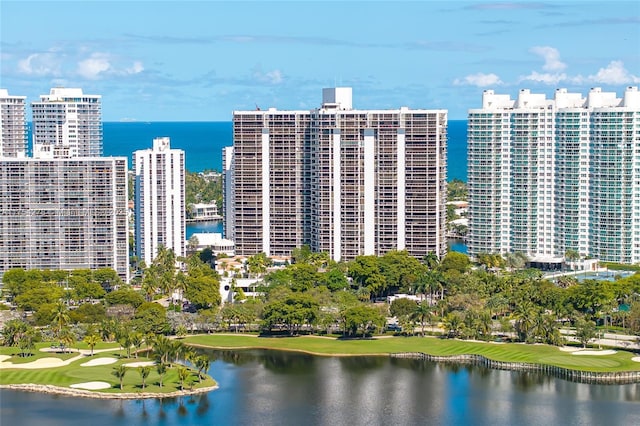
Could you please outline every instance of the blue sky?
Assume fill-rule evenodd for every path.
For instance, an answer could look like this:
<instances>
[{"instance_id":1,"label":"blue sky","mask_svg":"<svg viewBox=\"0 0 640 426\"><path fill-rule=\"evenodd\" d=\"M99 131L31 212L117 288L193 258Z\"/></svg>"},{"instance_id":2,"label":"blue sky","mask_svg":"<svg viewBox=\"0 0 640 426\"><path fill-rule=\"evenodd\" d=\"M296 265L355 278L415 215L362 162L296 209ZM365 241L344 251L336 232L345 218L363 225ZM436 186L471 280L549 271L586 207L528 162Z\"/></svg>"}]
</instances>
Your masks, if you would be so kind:
<instances>
[{"instance_id":1,"label":"blue sky","mask_svg":"<svg viewBox=\"0 0 640 426\"><path fill-rule=\"evenodd\" d=\"M557 87L585 94L593 86L621 94L627 85L640 86L640 2L594 1L551 2L537 1L502 2L424 1L399 2L379 1L255 1L54 1L0 1L0 87L31 102L55 86L81 87L85 93L103 95L103 121L133 120L152 121L230 121L234 110L275 107L282 109L310 109L320 106L322 87L352 86L354 107L363 109L408 107L449 110L450 119L465 119L468 109L480 107L482 90L489 89L515 97L521 87L551 96Z\"/></svg>"}]
</instances>

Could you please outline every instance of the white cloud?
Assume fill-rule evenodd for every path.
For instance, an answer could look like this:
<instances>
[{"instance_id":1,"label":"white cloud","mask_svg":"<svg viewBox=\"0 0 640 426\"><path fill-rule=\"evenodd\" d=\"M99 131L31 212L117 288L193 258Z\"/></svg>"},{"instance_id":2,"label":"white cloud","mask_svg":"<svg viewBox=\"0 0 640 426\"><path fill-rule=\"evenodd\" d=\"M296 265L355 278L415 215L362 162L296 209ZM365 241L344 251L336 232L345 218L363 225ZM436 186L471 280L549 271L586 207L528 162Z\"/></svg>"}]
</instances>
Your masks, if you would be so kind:
<instances>
[{"instance_id":1,"label":"white cloud","mask_svg":"<svg viewBox=\"0 0 640 426\"><path fill-rule=\"evenodd\" d=\"M614 85L633 84L640 83L640 77L630 74L624 67L624 63L621 61L611 61L607 67L599 69L599 70L595 75L591 75L585 78L581 76L574 77L574 82L579 83L597 83Z\"/></svg>"},{"instance_id":2,"label":"white cloud","mask_svg":"<svg viewBox=\"0 0 640 426\"><path fill-rule=\"evenodd\" d=\"M552 72L557 71L563 71L568 66L560 60L560 55L559 51L555 48L547 46L536 46L530 49L531 52L543 58L545 62L543 66L543 70Z\"/></svg>"},{"instance_id":3,"label":"white cloud","mask_svg":"<svg viewBox=\"0 0 640 426\"><path fill-rule=\"evenodd\" d=\"M526 81L531 81L551 85L555 85L563 81L567 80L567 75L564 73L559 74L545 73L540 73L536 71L532 71L530 75L520 77L519 82Z\"/></svg>"},{"instance_id":4,"label":"white cloud","mask_svg":"<svg viewBox=\"0 0 640 426\"><path fill-rule=\"evenodd\" d=\"M108 72L112 68L107 54L101 53L93 53L90 58L83 60L78 63L77 72L80 76L90 80L95 80L100 78L101 74Z\"/></svg>"},{"instance_id":5,"label":"white cloud","mask_svg":"<svg viewBox=\"0 0 640 426\"><path fill-rule=\"evenodd\" d=\"M56 76L60 75L61 63L59 56L53 50L48 52L31 54L25 59L18 61L18 71L29 76Z\"/></svg>"},{"instance_id":6,"label":"white cloud","mask_svg":"<svg viewBox=\"0 0 640 426\"><path fill-rule=\"evenodd\" d=\"M283 82L283 75L281 71L277 69L264 73L258 68L256 68L253 73L253 77L258 81L267 83L272 84L279 84Z\"/></svg>"},{"instance_id":7,"label":"white cloud","mask_svg":"<svg viewBox=\"0 0 640 426\"><path fill-rule=\"evenodd\" d=\"M145 70L141 61L134 61L132 65L127 67L119 63L118 59L109 54L105 53L95 52L89 58L80 61L77 66L76 73L82 77L89 80L96 80L104 77L113 76L123 76L137 74Z\"/></svg>"},{"instance_id":8,"label":"white cloud","mask_svg":"<svg viewBox=\"0 0 640 426\"><path fill-rule=\"evenodd\" d=\"M454 85L470 85L480 87L494 86L504 84L497 75L492 73L490 74L479 73L475 74L469 75L461 79L454 79Z\"/></svg>"},{"instance_id":9,"label":"white cloud","mask_svg":"<svg viewBox=\"0 0 640 426\"><path fill-rule=\"evenodd\" d=\"M127 74L137 74L143 71L144 71L144 67L141 61L135 61L132 66L132 67L126 69Z\"/></svg>"}]
</instances>

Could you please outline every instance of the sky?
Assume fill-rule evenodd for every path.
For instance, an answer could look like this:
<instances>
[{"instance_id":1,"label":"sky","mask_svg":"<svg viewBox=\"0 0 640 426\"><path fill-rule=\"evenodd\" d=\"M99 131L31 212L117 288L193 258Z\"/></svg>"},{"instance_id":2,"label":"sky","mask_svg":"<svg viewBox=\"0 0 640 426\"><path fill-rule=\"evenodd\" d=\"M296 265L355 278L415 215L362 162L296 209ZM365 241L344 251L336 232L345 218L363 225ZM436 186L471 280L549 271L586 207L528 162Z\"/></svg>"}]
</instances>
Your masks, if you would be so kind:
<instances>
[{"instance_id":1,"label":"sky","mask_svg":"<svg viewBox=\"0 0 640 426\"><path fill-rule=\"evenodd\" d=\"M580 1L558 2L532 1L493 2L477 1L232 1L59 1L1 0L0 5L0 88L7 89L10 95L26 96L29 103L50 92L51 87L79 87L87 94L102 95L103 121L231 121L233 111L269 108L307 110L320 107L323 87L352 86L355 109L394 109L404 106L419 109L446 109L450 119L466 119L469 108L480 108L483 91L489 89L515 98L521 88L552 97L557 87L586 95L592 86L621 95L627 86L640 86L640 1Z\"/></svg>"}]
</instances>

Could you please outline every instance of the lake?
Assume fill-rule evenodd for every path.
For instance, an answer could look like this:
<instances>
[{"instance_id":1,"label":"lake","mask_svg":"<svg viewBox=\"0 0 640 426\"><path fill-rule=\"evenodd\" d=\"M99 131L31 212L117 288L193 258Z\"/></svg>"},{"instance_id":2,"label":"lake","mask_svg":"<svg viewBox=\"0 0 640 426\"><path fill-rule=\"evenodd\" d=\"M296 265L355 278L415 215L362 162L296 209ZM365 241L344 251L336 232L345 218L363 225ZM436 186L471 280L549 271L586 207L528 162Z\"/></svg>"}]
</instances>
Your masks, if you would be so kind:
<instances>
[{"instance_id":1,"label":"lake","mask_svg":"<svg viewBox=\"0 0 640 426\"><path fill-rule=\"evenodd\" d=\"M640 424L640 385L585 385L530 373L490 370L478 367L448 365L416 360L381 357L317 357L298 353L256 350L241 351L205 351L213 359L209 372L219 383L220 389L204 395L167 400L125 401L83 399L5 390L0 391L0 425L23 425L53 426L64 425L117 426L156 425L178 426L195 425L351 425L589 425L594 424L625 425Z\"/></svg>"}]
</instances>

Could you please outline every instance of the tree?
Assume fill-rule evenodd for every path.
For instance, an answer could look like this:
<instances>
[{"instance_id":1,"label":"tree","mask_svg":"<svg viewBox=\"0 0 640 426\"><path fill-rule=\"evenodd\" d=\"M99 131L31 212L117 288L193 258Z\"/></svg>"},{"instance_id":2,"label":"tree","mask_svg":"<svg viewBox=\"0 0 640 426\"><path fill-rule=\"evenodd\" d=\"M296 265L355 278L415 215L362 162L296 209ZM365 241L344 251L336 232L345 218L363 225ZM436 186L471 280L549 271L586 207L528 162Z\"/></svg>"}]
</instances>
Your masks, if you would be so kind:
<instances>
[{"instance_id":1,"label":"tree","mask_svg":"<svg viewBox=\"0 0 640 426\"><path fill-rule=\"evenodd\" d=\"M136 308L143 304L145 301L144 297L138 292L130 289L119 289L109 293L105 296L105 300L108 305L130 305Z\"/></svg>"},{"instance_id":2,"label":"tree","mask_svg":"<svg viewBox=\"0 0 640 426\"><path fill-rule=\"evenodd\" d=\"M131 351L133 331L130 326L130 324L122 324L118 329L116 333L116 338L118 342L127 352L127 358L131 358Z\"/></svg>"},{"instance_id":3,"label":"tree","mask_svg":"<svg viewBox=\"0 0 640 426\"><path fill-rule=\"evenodd\" d=\"M29 329L29 325L24 321L20 319L13 319L6 322L2 330L3 340L4 346L17 346L20 341L22 337Z\"/></svg>"},{"instance_id":4,"label":"tree","mask_svg":"<svg viewBox=\"0 0 640 426\"><path fill-rule=\"evenodd\" d=\"M185 291L185 297L198 309L205 309L221 305L221 298L219 286L219 281L217 277L213 275L206 275L192 276L190 275L187 279L187 283Z\"/></svg>"},{"instance_id":5,"label":"tree","mask_svg":"<svg viewBox=\"0 0 640 426\"><path fill-rule=\"evenodd\" d=\"M391 316L399 318L405 316L409 316L415 311L417 304L415 301L407 298L397 298L391 302L390 307L390 312Z\"/></svg>"},{"instance_id":6,"label":"tree","mask_svg":"<svg viewBox=\"0 0 640 426\"><path fill-rule=\"evenodd\" d=\"M567 249L565 253L565 259L569 264L570 262L571 268L574 272L575 270L576 265L575 263L580 259L580 255L578 251L573 249Z\"/></svg>"},{"instance_id":7,"label":"tree","mask_svg":"<svg viewBox=\"0 0 640 426\"><path fill-rule=\"evenodd\" d=\"M462 274L466 272L471 267L470 261L468 256L462 253L450 251L443 257L438 268L444 273L451 271L456 271Z\"/></svg>"},{"instance_id":8,"label":"tree","mask_svg":"<svg viewBox=\"0 0 640 426\"><path fill-rule=\"evenodd\" d=\"M439 264L440 260L438 256L434 251L429 251L423 258L423 262L426 267L430 270L432 270L436 269Z\"/></svg>"},{"instance_id":9,"label":"tree","mask_svg":"<svg viewBox=\"0 0 640 426\"><path fill-rule=\"evenodd\" d=\"M112 375L113 375L118 378L120 386L120 390L123 390L123 381L127 371L127 367L125 365L121 364L116 367L113 368Z\"/></svg>"},{"instance_id":10,"label":"tree","mask_svg":"<svg viewBox=\"0 0 640 426\"><path fill-rule=\"evenodd\" d=\"M319 314L319 304L315 299L306 293L302 293L287 291L282 299L271 301L264 306L263 321L265 328L270 330L273 326L280 325L284 325L288 330L290 335L295 335L304 324L314 324Z\"/></svg>"},{"instance_id":11,"label":"tree","mask_svg":"<svg viewBox=\"0 0 640 426\"><path fill-rule=\"evenodd\" d=\"M184 391L184 381L187 380L190 374L189 369L183 366L179 366L177 369L178 376L180 383L180 389Z\"/></svg>"},{"instance_id":12,"label":"tree","mask_svg":"<svg viewBox=\"0 0 640 426\"><path fill-rule=\"evenodd\" d=\"M138 353L141 347L145 340L143 333L139 331L135 331L131 333L130 339L131 345L133 345L136 350L135 353L135 358L138 358Z\"/></svg>"},{"instance_id":13,"label":"tree","mask_svg":"<svg viewBox=\"0 0 640 426\"><path fill-rule=\"evenodd\" d=\"M94 282L83 281L75 284L73 291L73 296L74 300L79 301L90 299L100 299L104 297L106 293L102 286L98 283Z\"/></svg>"},{"instance_id":14,"label":"tree","mask_svg":"<svg viewBox=\"0 0 640 426\"><path fill-rule=\"evenodd\" d=\"M376 328L382 328L386 320L373 306L357 305L345 310L342 314L342 319L345 333L348 331L350 335L362 334L364 336L368 335L375 331Z\"/></svg>"},{"instance_id":15,"label":"tree","mask_svg":"<svg viewBox=\"0 0 640 426\"><path fill-rule=\"evenodd\" d=\"M415 319L419 320L421 325L421 334L424 338L425 333L424 331L425 323L425 319L431 317L432 313L430 307L428 303L423 301L423 302L414 307L414 309L411 315Z\"/></svg>"},{"instance_id":16,"label":"tree","mask_svg":"<svg viewBox=\"0 0 640 426\"><path fill-rule=\"evenodd\" d=\"M153 339L152 344L152 352L157 364L163 364L167 365L173 360L172 357L174 347L171 340L165 336L159 335Z\"/></svg>"},{"instance_id":17,"label":"tree","mask_svg":"<svg viewBox=\"0 0 640 426\"><path fill-rule=\"evenodd\" d=\"M145 333L164 334L169 332L170 328L166 314L166 308L159 304L154 302L145 302L136 309L133 321L139 331Z\"/></svg>"},{"instance_id":18,"label":"tree","mask_svg":"<svg viewBox=\"0 0 640 426\"><path fill-rule=\"evenodd\" d=\"M518 304L514 312L514 316L516 319L515 324L515 328L520 340L528 343L532 342L533 335L532 332L535 318L538 313L536 306L531 301L524 300Z\"/></svg>"},{"instance_id":19,"label":"tree","mask_svg":"<svg viewBox=\"0 0 640 426\"><path fill-rule=\"evenodd\" d=\"M460 337L464 331L465 327L462 315L458 311L449 313L444 319L443 322L443 326L446 332L449 337Z\"/></svg>"},{"instance_id":20,"label":"tree","mask_svg":"<svg viewBox=\"0 0 640 426\"><path fill-rule=\"evenodd\" d=\"M84 303L79 306L75 309L69 311L69 317L71 323L99 323L106 319L106 310L103 304Z\"/></svg>"},{"instance_id":21,"label":"tree","mask_svg":"<svg viewBox=\"0 0 640 426\"><path fill-rule=\"evenodd\" d=\"M203 374L202 373L208 370L210 366L210 361L209 357L205 355L201 355L195 359L195 363L196 367L198 370L198 374L199 382L201 383L203 378Z\"/></svg>"},{"instance_id":22,"label":"tree","mask_svg":"<svg viewBox=\"0 0 640 426\"><path fill-rule=\"evenodd\" d=\"M193 235L188 239L187 244L187 250L188 252L192 252L196 251L199 245L199 241L197 235Z\"/></svg>"},{"instance_id":23,"label":"tree","mask_svg":"<svg viewBox=\"0 0 640 426\"><path fill-rule=\"evenodd\" d=\"M596 329L594 321L589 321L583 318L579 318L575 323L575 335L578 340L583 346L583 348L586 348L587 343L592 339L596 337Z\"/></svg>"},{"instance_id":24,"label":"tree","mask_svg":"<svg viewBox=\"0 0 640 426\"><path fill-rule=\"evenodd\" d=\"M83 340L90 348L91 352L90 356L93 356L94 352L94 348L98 343L102 341L102 340L99 335L95 334L89 334L88 336L87 334Z\"/></svg>"},{"instance_id":25,"label":"tree","mask_svg":"<svg viewBox=\"0 0 640 426\"><path fill-rule=\"evenodd\" d=\"M517 252L513 253L505 253L505 263L507 267L513 270L523 269L526 265L529 260L525 254L521 252Z\"/></svg>"},{"instance_id":26,"label":"tree","mask_svg":"<svg viewBox=\"0 0 640 426\"><path fill-rule=\"evenodd\" d=\"M266 272L267 267L273 263L271 261L264 252L261 252L249 257L246 262L247 270L250 276L260 276Z\"/></svg>"},{"instance_id":27,"label":"tree","mask_svg":"<svg viewBox=\"0 0 640 426\"><path fill-rule=\"evenodd\" d=\"M186 336L188 332L187 328L183 325L181 323L176 329L175 333L177 338L182 338Z\"/></svg>"},{"instance_id":28,"label":"tree","mask_svg":"<svg viewBox=\"0 0 640 426\"><path fill-rule=\"evenodd\" d=\"M159 376L159 387L162 388L163 384L163 378L167 371L167 365L164 363L160 362L156 364L156 370Z\"/></svg>"},{"instance_id":29,"label":"tree","mask_svg":"<svg viewBox=\"0 0 640 426\"><path fill-rule=\"evenodd\" d=\"M382 289L371 288L373 293L379 293L387 287L393 288L397 288L403 291L408 291L414 284L418 276L427 268L414 257L409 254L407 250L391 250L379 259L380 270L384 278ZM366 284L371 287L369 283Z\"/></svg>"},{"instance_id":30,"label":"tree","mask_svg":"<svg viewBox=\"0 0 640 426\"><path fill-rule=\"evenodd\" d=\"M30 354L31 350L35 349L35 343L39 338L39 332L30 326L22 335L19 341L18 346L20 349L20 356L25 357Z\"/></svg>"},{"instance_id":31,"label":"tree","mask_svg":"<svg viewBox=\"0 0 640 426\"><path fill-rule=\"evenodd\" d=\"M75 333L68 328L65 327L60 330L58 334L58 337L63 347L63 348L67 348L71 347L76 340L76 336ZM62 349L65 350L66 352L66 349Z\"/></svg>"},{"instance_id":32,"label":"tree","mask_svg":"<svg viewBox=\"0 0 640 426\"><path fill-rule=\"evenodd\" d=\"M149 375L151 371L151 367L149 366L140 366L138 370L142 380L142 389L144 390L146 386L146 380Z\"/></svg>"},{"instance_id":33,"label":"tree","mask_svg":"<svg viewBox=\"0 0 640 426\"><path fill-rule=\"evenodd\" d=\"M55 322L54 331L59 334L63 327L67 325L70 320L68 307L62 302L58 302L55 306L54 313L54 324Z\"/></svg>"}]
</instances>

